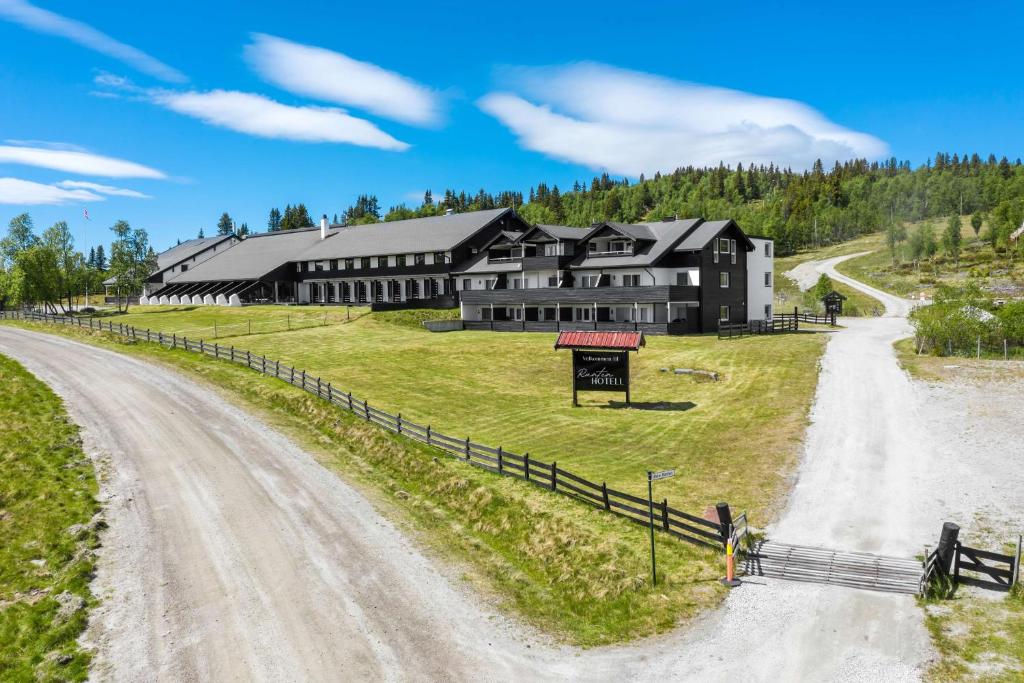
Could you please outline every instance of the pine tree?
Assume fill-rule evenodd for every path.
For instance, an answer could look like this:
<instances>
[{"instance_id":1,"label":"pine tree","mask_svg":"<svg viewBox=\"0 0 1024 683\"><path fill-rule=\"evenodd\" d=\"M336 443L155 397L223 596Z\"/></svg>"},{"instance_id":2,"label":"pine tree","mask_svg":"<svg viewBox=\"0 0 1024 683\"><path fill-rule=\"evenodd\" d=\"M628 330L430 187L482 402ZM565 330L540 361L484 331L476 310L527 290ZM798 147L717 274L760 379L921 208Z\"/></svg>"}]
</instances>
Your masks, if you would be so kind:
<instances>
[{"instance_id":1,"label":"pine tree","mask_svg":"<svg viewBox=\"0 0 1024 683\"><path fill-rule=\"evenodd\" d=\"M206 236L204 234L204 230L201 226L200 228L197 237L197 238L202 239Z\"/></svg>"},{"instance_id":2,"label":"pine tree","mask_svg":"<svg viewBox=\"0 0 1024 683\"><path fill-rule=\"evenodd\" d=\"M434 202L433 201L432 193L429 189L425 191L423 201L423 206L432 206Z\"/></svg>"},{"instance_id":3,"label":"pine tree","mask_svg":"<svg viewBox=\"0 0 1024 683\"><path fill-rule=\"evenodd\" d=\"M250 234L249 229L246 222L243 222L239 228L238 233L239 237L245 237Z\"/></svg>"},{"instance_id":4,"label":"pine tree","mask_svg":"<svg viewBox=\"0 0 1024 683\"><path fill-rule=\"evenodd\" d=\"M96 247L95 259L94 263L97 270L102 271L106 271L108 266L104 248L105 247L101 244Z\"/></svg>"},{"instance_id":5,"label":"pine tree","mask_svg":"<svg viewBox=\"0 0 1024 683\"><path fill-rule=\"evenodd\" d=\"M230 216L227 212L224 212L218 221L217 226L217 234L221 236L226 236L232 234L234 230L234 223Z\"/></svg>"},{"instance_id":6,"label":"pine tree","mask_svg":"<svg viewBox=\"0 0 1024 683\"><path fill-rule=\"evenodd\" d=\"M96 268L96 252L95 247L91 247L89 253L86 263L87 266L91 268Z\"/></svg>"},{"instance_id":7,"label":"pine tree","mask_svg":"<svg viewBox=\"0 0 1024 683\"><path fill-rule=\"evenodd\" d=\"M281 212L276 208L272 208L269 213L267 226L270 233L281 229L282 217Z\"/></svg>"}]
</instances>

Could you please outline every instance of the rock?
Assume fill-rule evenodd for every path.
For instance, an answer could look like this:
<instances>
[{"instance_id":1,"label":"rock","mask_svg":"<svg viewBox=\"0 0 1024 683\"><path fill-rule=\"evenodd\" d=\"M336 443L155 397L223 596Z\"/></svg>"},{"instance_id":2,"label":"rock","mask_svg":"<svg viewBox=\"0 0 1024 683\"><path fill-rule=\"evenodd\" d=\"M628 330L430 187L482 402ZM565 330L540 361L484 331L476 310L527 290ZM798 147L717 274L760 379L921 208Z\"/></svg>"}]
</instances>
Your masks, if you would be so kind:
<instances>
[{"instance_id":1,"label":"rock","mask_svg":"<svg viewBox=\"0 0 1024 683\"><path fill-rule=\"evenodd\" d=\"M660 372L668 372L669 370L668 368L662 367L664 368L660 368Z\"/></svg>"},{"instance_id":2,"label":"rock","mask_svg":"<svg viewBox=\"0 0 1024 683\"><path fill-rule=\"evenodd\" d=\"M85 533L87 529L87 525L83 524L74 524L67 529L67 533L73 537L73 538L78 539L81 535Z\"/></svg>"},{"instance_id":3,"label":"rock","mask_svg":"<svg viewBox=\"0 0 1024 683\"><path fill-rule=\"evenodd\" d=\"M56 617L57 621L62 622L66 621L79 611L85 608L85 600L81 596L71 593L67 590L54 597L59 605Z\"/></svg>"},{"instance_id":4,"label":"rock","mask_svg":"<svg viewBox=\"0 0 1024 683\"><path fill-rule=\"evenodd\" d=\"M38 558L30 560L30 563L37 567L44 567L46 564L46 560L42 558Z\"/></svg>"},{"instance_id":5,"label":"rock","mask_svg":"<svg viewBox=\"0 0 1024 683\"><path fill-rule=\"evenodd\" d=\"M409 493L403 490L398 490L395 495L400 499L405 500L409 499L410 495Z\"/></svg>"},{"instance_id":6,"label":"rock","mask_svg":"<svg viewBox=\"0 0 1024 683\"><path fill-rule=\"evenodd\" d=\"M60 666L65 666L75 659L72 654L61 652L50 652L45 657L47 660L55 663Z\"/></svg>"}]
</instances>

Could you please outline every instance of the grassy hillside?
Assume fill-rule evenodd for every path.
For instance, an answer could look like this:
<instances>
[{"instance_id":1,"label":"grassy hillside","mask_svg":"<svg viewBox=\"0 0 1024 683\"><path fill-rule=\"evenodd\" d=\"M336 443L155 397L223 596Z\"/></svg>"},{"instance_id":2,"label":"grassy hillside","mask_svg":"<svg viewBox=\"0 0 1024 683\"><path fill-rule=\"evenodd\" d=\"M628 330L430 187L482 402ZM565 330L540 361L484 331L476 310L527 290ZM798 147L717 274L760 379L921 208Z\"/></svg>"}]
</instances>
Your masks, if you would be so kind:
<instances>
[{"instance_id":1,"label":"grassy hillside","mask_svg":"<svg viewBox=\"0 0 1024 683\"><path fill-rule=\"evenodd\" d=\"M800 251L795 255L774 258L775 310L779 312L790 312L795 305L803 309L823 311L823 306L808 292L801 292L795 282L785 274L802 263L880 249L882 240L881 234L875 233L848 242ZM854 317L870 315L879 304L875 299L841 282L833 280L833 289L846 296L847 300L844 304L844 315Z\"/></svg>"},{"instance_id":2,"label":"grassy hillside","mask_svg":"<svg viewBox=\"0 0 1024 683\"><path fill-rule=\"evenodd\" d=\"M92 465L82 450L77 427L70 422L59 399L49 388L8 357L0 356L0 539L0 681L85 680L90 657L78 647L76 639L86 624L87 606L93 601L88 586L93 569L93 549L97 544L96 523L89 523L100 509L94 495L98 492Z\"/></svg>"},{"instance_id":3,"label":"grassy hillside","mask_svg":"<svg viewBox=\"0 0 1024 683\"><path fill-rule=\"evenodd\" d=\"M962 285L973 282L996 298L1024 297L1024 258L1017 252L1000 245L997 251L986 238L990 227L986 222L981 229L979 238L971 227L968 216L961 219L961 248L958 258L944 252L941 243L941 233L948 219L940 219L930 223L924 222L911 223L906 226L907 238L897 246L895 258L891 249L882 244L876 252L842 263L838 269L845 274L884 290L904 296L924 296L930 299L938 284ZM916 233L930 225L940 243L934 255L913 261L907 246Z\"/></svg>"},{"instance_id":4,"label":"grassy hillside","mask_svg":"<svg viewBox=\"0 0 1024 683\"><path fill-rule=\"evenodd\" d=\"M202 306L169 306L134 306L124 315L109 310L98 315L104 321L118 323L196 338L210 339L285 331L311 327L318 327L345 324L369 312L368 307L334 307L263 305L240 307Z\"/></svg>"}]
</instances>

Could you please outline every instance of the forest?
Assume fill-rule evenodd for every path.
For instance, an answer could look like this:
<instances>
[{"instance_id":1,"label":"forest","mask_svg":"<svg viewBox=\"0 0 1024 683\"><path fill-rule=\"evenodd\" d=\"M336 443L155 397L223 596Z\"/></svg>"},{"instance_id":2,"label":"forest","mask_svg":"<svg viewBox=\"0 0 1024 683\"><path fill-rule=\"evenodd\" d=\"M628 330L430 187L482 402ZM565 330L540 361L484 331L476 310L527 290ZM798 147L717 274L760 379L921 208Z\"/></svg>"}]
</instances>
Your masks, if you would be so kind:
<instances>
[{"instance_id":1,"label":"forest","mask_svg":"<svg viewBox=\"0 0 1024 683\"><path fill-rule=\"evenodd\" d=\"M992 228L994 243L1004 243L1024 219L1024 169L1019 158L1013 162L1004 157L940 153L916 169L909 162L852 160L826 169L819 160L810 171L798 172L769 165L683 169L636 180L610 178L607 173L566 189L540 182L525 195L516 191L466 193L449 190L436 200L428 190L420 206L397 205L383 213L374 194L360 195L356 203L335 216L335 223L357 224L443 214L449 207L457 212L512 206L529 222L583 226L606 220L629 223L675 216L735 220L750 234L774 238L778 255L790 254L799 249L847 240L862 234L881 231L906 222L955 215L981 215Z\"/></svg>"}]
</instances>

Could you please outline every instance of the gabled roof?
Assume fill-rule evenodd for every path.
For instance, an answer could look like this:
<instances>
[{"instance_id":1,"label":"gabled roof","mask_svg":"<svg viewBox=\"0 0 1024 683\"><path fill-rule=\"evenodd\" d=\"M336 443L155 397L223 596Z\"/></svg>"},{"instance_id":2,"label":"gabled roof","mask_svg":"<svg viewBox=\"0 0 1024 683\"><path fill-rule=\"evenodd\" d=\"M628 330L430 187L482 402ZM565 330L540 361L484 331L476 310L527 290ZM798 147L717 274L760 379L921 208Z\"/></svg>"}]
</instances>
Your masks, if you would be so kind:
<instances>
[{"instance_id":1,"label":"gabled roof","mask_svg":"<svg viewBox=\"0 0 1024 683\"><path fill-rule=\"evenodd\" d=\"M730 220L705 221L689 234L685 238L675 249L675 251L698 251L702 249L716 236L728 227L730 224L735 225L734 221ZM753 243L743 234L743 244L745 244L747 252L754 249Z\"/></svg>"},{"instance_id":2,"label":"gabled roof","mask_svg":"<svg viewBox=\"0 0 1024 683\"><path fill-rule=\"evenodd\" d=\"M557 240L579 240L584 238L591 232L591 228L584 228L567 226L542 224L538 224L524 235L524 239L528 239L534 232L541 232L550 237Z\"/></svg>"},{"instance_id":3,"label":"gabled roof","mask_svg":"<svg viewBox=\"0 0 1024 683\"><path fill-rule=\"evenodd\" d=\"M564 348L575 349L606 349L638 351L640 347L645 346L644 332L634 331L560 331L555 344L555 350Z\"/></svg>"},{"instance_id":4,"label":"gabled roof","mask_svg":"<svg viewBox=\"0 0 1024 683\"><path fill-rule=\"evenodd\" d=\"M495 222L515 215L511 208L496 209L345 227L331 230L335 237L313 245L291 260L320 260L338 258L445 251L450 250L460 245L479 231Z\"/></svg>"},{"instance_id":5,"label":"gabled roof","mask_svg":"<svg viewBox=\"0 0 1024 683\"><path fill-rule=\"evenodd\" d=\"M319 227L261 233L250 236L209 259L170 279L168 283L204 282L259 279L291 261L311 246L321 241ZM326 241L330 241L338 231L330 231Z\"/></svg>"},{"instance_id":6,"label":"gabled roof","mask_svg":"<svg viewBox=\"0 0 1024 683\"><path fill-rule=\"evenodd\" d=\"M226 240L234 239L234 235L219 235L214 237L204 238L196 238L188 240L166 250L157 255L157 267L154 273L162 271L190 258L195 255Z\"/></svg>"},{"instance_id":7,"label":"gabled roof","mask_svg":"<svg viewBox=\"0 0 1024 683\"><path fill-rule=\"evenodd\" d=\"M592 232L595 234L607 226L625 236L638 240L654 241L658 239L657 234L653 231L650 223L627 224L615 222L605 222L596 227Z\"/></svg>"},{"instance_id":8,"label":"gabled roof","mask_svg":"<svg viewBox=\"0 0 1024 683\"><path fill-rule=\"evenodd\" d=\"M668 252L686 235L702 222L701 218L654 222L631 225L612 223L603 223L592 229L588 238L606 227L610 227L623 234L627 233L620 228L629 228L632 235L649 235L636 239L655 240L653 244L641 253L619 256L602 256L590 257L585 251L570 266L575 269L639 266L651 266Z\"/></svg>"}]
</instances>

